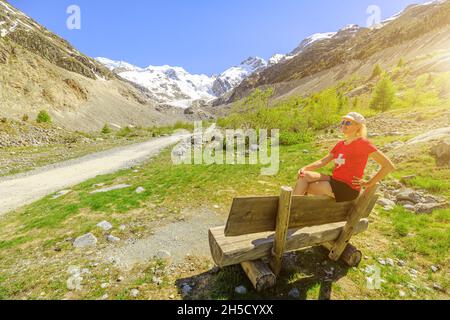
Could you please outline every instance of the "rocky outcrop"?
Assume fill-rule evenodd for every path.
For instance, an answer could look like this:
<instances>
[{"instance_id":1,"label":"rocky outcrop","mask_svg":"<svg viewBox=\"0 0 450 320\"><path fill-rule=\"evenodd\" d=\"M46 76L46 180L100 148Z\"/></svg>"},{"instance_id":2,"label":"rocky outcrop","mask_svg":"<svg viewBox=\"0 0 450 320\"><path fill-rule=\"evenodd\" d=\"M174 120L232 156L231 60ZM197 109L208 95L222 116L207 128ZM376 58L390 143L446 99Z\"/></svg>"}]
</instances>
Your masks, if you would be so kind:
<instances>
[{"instance_id":1,"label":"rocky outcrop","mask_svg":"<svg viewBox=\"0 0 450 320\"><path fill-rule=\"evenodd\" d=\"M431 150L431 154L436 158L436 164L439 166L446 166L450 167L450 138L444 139L446 140L441 141L434 146L433 146Z\"/></svg>"}]
</instances>

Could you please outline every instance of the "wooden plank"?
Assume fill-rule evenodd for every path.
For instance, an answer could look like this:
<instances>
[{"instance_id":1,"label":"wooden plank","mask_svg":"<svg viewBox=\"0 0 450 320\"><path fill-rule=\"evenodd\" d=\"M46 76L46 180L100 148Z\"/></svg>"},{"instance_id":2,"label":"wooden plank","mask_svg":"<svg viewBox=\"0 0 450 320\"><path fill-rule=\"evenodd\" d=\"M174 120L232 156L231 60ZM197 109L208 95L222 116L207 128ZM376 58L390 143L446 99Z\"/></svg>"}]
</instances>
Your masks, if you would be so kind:
<instances>
[{"instance_id":1,"label":"wooden plank","mask_svg":"<svg viewBox=\"0 0 450 320\"><path fill-rule=\"evenodd\" d=\"M256 291L260 292L264 290L275 286L276 282L276 277L268 265L260 260L256 260L254 261L250 261L242 262L241 265L244 271L253 285Z\"/></svg>"},{"instance_id":2,"label":"wooden plank","mask_svg":"<svg viewBox=\"0 0 450 320\"><path fill-rule=\"evenodd\" d=\"M343 252L340 258L340 260L348 265L348 266L353 267L357 266L360 262L362 258L362 252L349 243ZM334 244L330 242L322 244L322 246L328 250L331 250Z\"/></svg>"},{"instance_id":3,"label":"wooden plank","mask_svg":"<svg viewBox=\"0 0 450 320\"><path fill-rule=\"evenodd\" d=\"M371 188L365 190L362 195L358 198L356 203L350 211L349 217L346 224L338 238L330 251L329 258L334 261L338 260L347 246L357 224L361 218L368 215L368 209L370 209L371 204L375 202L373 198L376 198L377 184Z\"/></svg>"},{"instance_id":4,"label":"wooden plank","mask_svg":"<svg viewBox=\"0 0 450 320\"><path fill-rule=\"evenodd\" d=\"M275 231L278 208L279 197L248 197L246 198L235 198L232 205L226 227L225 232L225 236L238 236L246 234ZM347 202L337 203L334 199L324 196L292 196L290 220L289 225L290 229L300 228L335 222L346 221L348 217L349 211L354 202Z\"/></svg>"},{"instance_id":5,"label":"wooden plank","mask_svg":"<svg viewBox=\"0 0 450 320\"><path fill-rule=\"evenodd\" d=\"M232 237L224 237L224 227L209 229L209 241L212 257L215 263L220 267L222 267L239 264L242 262L256 260L263 258L270 258L272 250L274 238L274 232L267 232L255 234ZM344 228L345 222L338 222L329 224L299 229L290 229L287 236L285 252L296 251L302 248L323 244L322 243L335 241ZM353 230L355 235L368 229L368 219L363 219L357 224Z\"/></svg>"},{"instance_id":6,"label":"wooden plank","mask_svg":"<svg viewBox=\"0 0 450 320\"><path fill-rule=\"evenodd\" d=\"M286 240L289 224L290 215L291 211L291 201L293 190L289 187L282 187L280 196L279 201L278 212L276 222L276 227L274 243L272 250L272 256L270 262L270 266L277 277L280 273L282 264L282 258L284 253Z\"/></svg>"}]
</instances>

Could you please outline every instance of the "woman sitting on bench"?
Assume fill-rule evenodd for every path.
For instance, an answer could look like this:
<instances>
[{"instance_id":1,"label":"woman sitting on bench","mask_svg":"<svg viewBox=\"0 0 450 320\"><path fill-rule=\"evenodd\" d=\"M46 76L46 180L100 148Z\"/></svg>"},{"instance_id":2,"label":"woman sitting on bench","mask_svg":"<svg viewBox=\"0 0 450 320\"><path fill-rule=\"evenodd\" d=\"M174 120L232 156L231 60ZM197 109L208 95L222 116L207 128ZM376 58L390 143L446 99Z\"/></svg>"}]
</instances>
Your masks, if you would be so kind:
<instances>
[{"instance_id":1,"label":"woman sitting on bench","mask_svg":"<svg viewBox=\"0 0 450 320\"><path fill-rule=\"evenodd\" d=\"M358 197L362 188L368 188L374 185L395 169L393 163L367 139L366 119L360 114L355 112L351 112L343 118L340 127L346 139L339 142L326 157L299 170L298 175L298 181L294 191L294 195L325 195L336 199L336 202L352 201ZM367 163L369 156L381 165L381 169L373 178L368 181L362 180ZM335 161L335 166L332 176L322 174L313 171L325 166L333 160Z\"/></svg>"}]
</instances>

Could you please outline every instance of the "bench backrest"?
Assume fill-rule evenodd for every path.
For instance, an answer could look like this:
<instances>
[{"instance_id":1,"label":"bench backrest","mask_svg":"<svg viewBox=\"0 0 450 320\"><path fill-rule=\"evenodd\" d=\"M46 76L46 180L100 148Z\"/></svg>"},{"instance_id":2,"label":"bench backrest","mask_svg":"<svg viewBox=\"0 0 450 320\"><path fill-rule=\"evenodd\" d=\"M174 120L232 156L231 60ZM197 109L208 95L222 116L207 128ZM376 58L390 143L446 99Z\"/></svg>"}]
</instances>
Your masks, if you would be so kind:
<instances>
[{"instance_id":1,"label":"bench backrest","mask_svg":"<svg viewBox=\"0 0 450 320\"><path fill-rule=\"evenodd\" d=\"M271 197L245 197L235 198L232 205L225 230L225 236L237 236L256 233L275 231L276 227L276 221L278 210L279 196ZM334 199L324 196L293 196L292 198L290 218L289 223L289 229L295 229L343 221L347 221L349 215L352 207L356 204L358 199L348 202L337 203ZM372 210L377 199L374 197L365 211L362 217L367 217ZM360 198L365 193L361 193Z\"/></svg>"}]
</instances>

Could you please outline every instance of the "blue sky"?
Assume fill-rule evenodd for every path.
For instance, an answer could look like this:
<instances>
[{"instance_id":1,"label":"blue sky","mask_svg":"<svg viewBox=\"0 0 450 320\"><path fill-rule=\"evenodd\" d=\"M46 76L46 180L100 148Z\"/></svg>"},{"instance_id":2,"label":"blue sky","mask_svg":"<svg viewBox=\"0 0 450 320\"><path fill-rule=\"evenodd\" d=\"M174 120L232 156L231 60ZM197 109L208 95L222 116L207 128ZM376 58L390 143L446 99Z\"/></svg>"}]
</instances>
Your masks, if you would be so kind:
<instances>
[{"instance_id":1,"label":"blue sky","mask_svg":"<svg viewBox=\"0 0 450 320\"><path fill-rule=\"evenodd\" d=\"M123 60L142 67L150 65L164 65L181 66L192 73L204 73L209 75L219 73L232 66L238 64L249 56L259 56L267 59L275 53L288 53L293 49L305 38L314 33L335 31L348 24L355 23L365 27L368 16L366 12L369 5L378 5L381 10L381 18L385 19L395 14L410 4L427 2L419 0L314 0L310 1L290 0L129 0L10 0L9 2L49 29L67 40L83 53L93 57L102 56L117 60ZM66 12L68 5L78 5L81 10L81 30L69 30L66 26L66 21L69 16Z\"/></svg>"}]
</instances>

